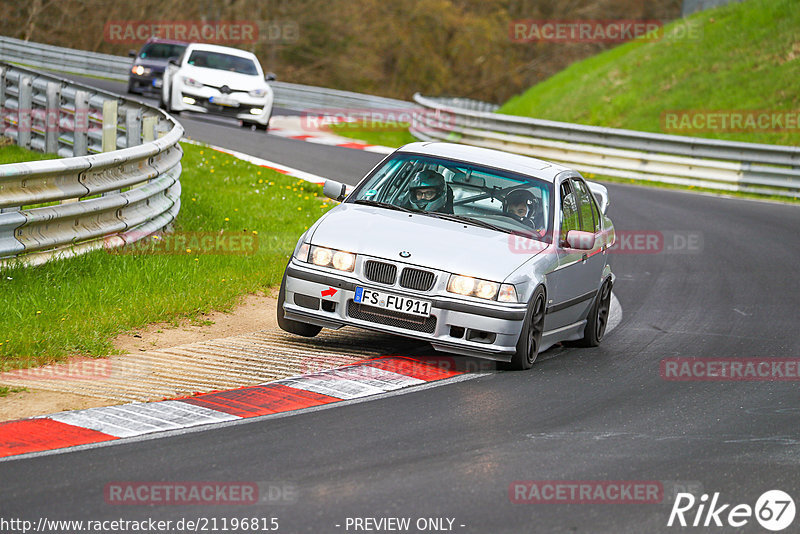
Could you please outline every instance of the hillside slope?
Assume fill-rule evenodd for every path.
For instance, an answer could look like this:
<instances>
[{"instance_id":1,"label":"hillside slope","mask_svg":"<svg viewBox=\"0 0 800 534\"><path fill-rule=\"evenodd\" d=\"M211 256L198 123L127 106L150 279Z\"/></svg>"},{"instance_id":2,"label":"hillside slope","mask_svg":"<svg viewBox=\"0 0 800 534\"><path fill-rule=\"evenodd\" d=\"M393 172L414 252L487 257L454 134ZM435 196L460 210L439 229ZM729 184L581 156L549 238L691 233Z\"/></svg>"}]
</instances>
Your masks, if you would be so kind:
<instances>
[{"instance_id":1,"label":"hillside slope","mask_svg":"<svg viewBox=\"0 0 800 534\"><path fill-rule=\"evenodd\" d=\"M800 144L800 17L800 3L796 0L748 0L697 14L666 26L661 40L630 42L579 62L507 102L498 112L553 120L647 131L753 142L793 145ZM736 114L746 120L749 111L770 111L769 116L782 116L782 132L773 122L747 125L745 121L739 131L726 131L719 127L709 127L707 114L687 128L685 122L666 122L684 116L673 113L680 111L703 114L720 110ZM773 113L780 110L794 113Z\"/></svg>"}]
</instances>

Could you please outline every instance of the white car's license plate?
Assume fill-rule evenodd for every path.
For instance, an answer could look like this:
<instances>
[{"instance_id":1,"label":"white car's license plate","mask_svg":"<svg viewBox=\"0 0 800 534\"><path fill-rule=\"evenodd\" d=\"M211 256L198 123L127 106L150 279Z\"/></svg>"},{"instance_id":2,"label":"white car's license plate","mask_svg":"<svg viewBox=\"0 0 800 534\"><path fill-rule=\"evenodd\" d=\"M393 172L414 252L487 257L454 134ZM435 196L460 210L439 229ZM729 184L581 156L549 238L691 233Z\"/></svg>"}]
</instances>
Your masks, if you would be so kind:
<instances>
[{"instance_id":1,"label":"white car's license plate","mask_svg":"<svg viewBox=\"0 0 800 534\"><path fill-rule=\"evenodd\" d=\"M237 107L238 103L234 100L228 97L222 96L215 96L209 98L209 102L220 106L233 107Z\"/></svg>"},{"instance_id":2,"label":"white car's license plate","mask_svg":"<svg viewBox=\"0 0 800 534\"><path fill-rule=\"evenodd\" d=\"M383 292L365 288L360 286L356 288L354 302L370 306L422 317L429 317L432 303L426 301Z\"/></svg>"}]
</instances>

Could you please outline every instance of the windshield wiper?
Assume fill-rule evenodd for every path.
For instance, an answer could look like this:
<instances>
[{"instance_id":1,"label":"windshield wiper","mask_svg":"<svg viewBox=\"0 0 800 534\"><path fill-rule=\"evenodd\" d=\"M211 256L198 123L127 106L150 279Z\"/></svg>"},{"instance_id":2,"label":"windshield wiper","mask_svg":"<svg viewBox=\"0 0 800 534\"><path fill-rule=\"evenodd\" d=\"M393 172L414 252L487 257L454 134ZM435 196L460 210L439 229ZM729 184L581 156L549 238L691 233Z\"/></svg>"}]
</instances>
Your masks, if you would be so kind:
<instances>
[{"instance_id":1,"label":"windshield wiper","mask_svg":"<svg viewBox=\"0 0 800 534\"><path fill-rule=\"evenodd\" d=\"M459 215L434 212L426 212L426 215L428 215L439 218L456 222L461 222L468 224L505 233L512 233L510 230L484 221L464 216Z\"/></svg>"},{"instance_id":2,"label":"windshield wiper","mask_svg":"<svg viewBox=\"0 0 800 534\"><path fill-rule=\"evenodd\" d=\"M424 213L420 210L411 209L405 207L383 202L376 201L368 199L359 199L354 201L355 204L359 204L378 207L381 207L394 210L411 213Z\"/></svg>"}]
</instances>

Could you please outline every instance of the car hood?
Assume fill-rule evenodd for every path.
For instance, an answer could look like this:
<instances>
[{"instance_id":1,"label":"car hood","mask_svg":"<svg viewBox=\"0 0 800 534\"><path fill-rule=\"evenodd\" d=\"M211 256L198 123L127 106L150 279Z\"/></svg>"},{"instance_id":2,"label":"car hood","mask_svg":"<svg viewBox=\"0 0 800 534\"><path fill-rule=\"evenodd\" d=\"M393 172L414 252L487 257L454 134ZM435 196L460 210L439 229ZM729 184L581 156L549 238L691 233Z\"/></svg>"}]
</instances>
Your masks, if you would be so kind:
<instances>
[{"instance_id":1,"label":"car hood","mask_svg":"<svg viewBox=\"0 0 800 534\"><path fill-rule=\"evenodd\" d=\"M310 241L313 244L430 268L501 282L522 264L545 248L541 245L535 253L528 250L524 253L514 252L515 235L423 215L413 214L376 207L354 205L347 203L339 206L324 216L315 229ZM400 257L400 251L410 252L411 256L406 259Z\"/></svg>"},{"instance_id":2,"label":"car hood","mask_svg":"<svg viewBox=\"0 0 800 534\"><path fill-rule=\"evenodd\" d=\"M181 74L193 78L201 83L217 87L228 85L231 89L249 91L254 89L267 87L267 83L261 76L255 75L248 75L215 69L210 69L188 65L181 68Z\"/></svg>"}]
</instances>

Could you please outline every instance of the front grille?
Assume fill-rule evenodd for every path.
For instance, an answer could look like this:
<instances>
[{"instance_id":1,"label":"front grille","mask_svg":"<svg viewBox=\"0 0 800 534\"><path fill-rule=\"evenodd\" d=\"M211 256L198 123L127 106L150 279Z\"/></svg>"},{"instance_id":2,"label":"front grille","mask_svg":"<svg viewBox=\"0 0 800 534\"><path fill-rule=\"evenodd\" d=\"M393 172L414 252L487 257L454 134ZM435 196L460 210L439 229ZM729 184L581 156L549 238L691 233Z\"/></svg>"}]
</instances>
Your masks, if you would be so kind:
<instances>
[{"instance_id":1,"label":"front grille","mask_svg":"<svg viewBox=\"0 0 800 534\"><path fill-rule=\"evenodd\" d=\"M428 291L433 287L435 276L432 272L408 267L403 269L400 278L400 285L405 288L422 291Z\"/></svg>"},{"instance_id":2,"label":"front grille","mask_svg":"<svg viewBox=\"0 0 800 534\"><path fill-rule=\"evenodd\" d=\"M355 319L411 330L432 334L435 330L437 320L435 316L424 317L420 317L356 303L352 300L348 300L348 316Z\"/></svg>"},{"instance_id":3,"label":"front grille","mask_svg":"<svg viewBox=\"0 0 800 534\"><path fill-rule=\"evenodd\" d=\"M397 272L397 268L395 265L371 260L365 262L364 270L365 276L368 280L379 283L391 285L395 283Z\"/></svg>"}]
</instances>

